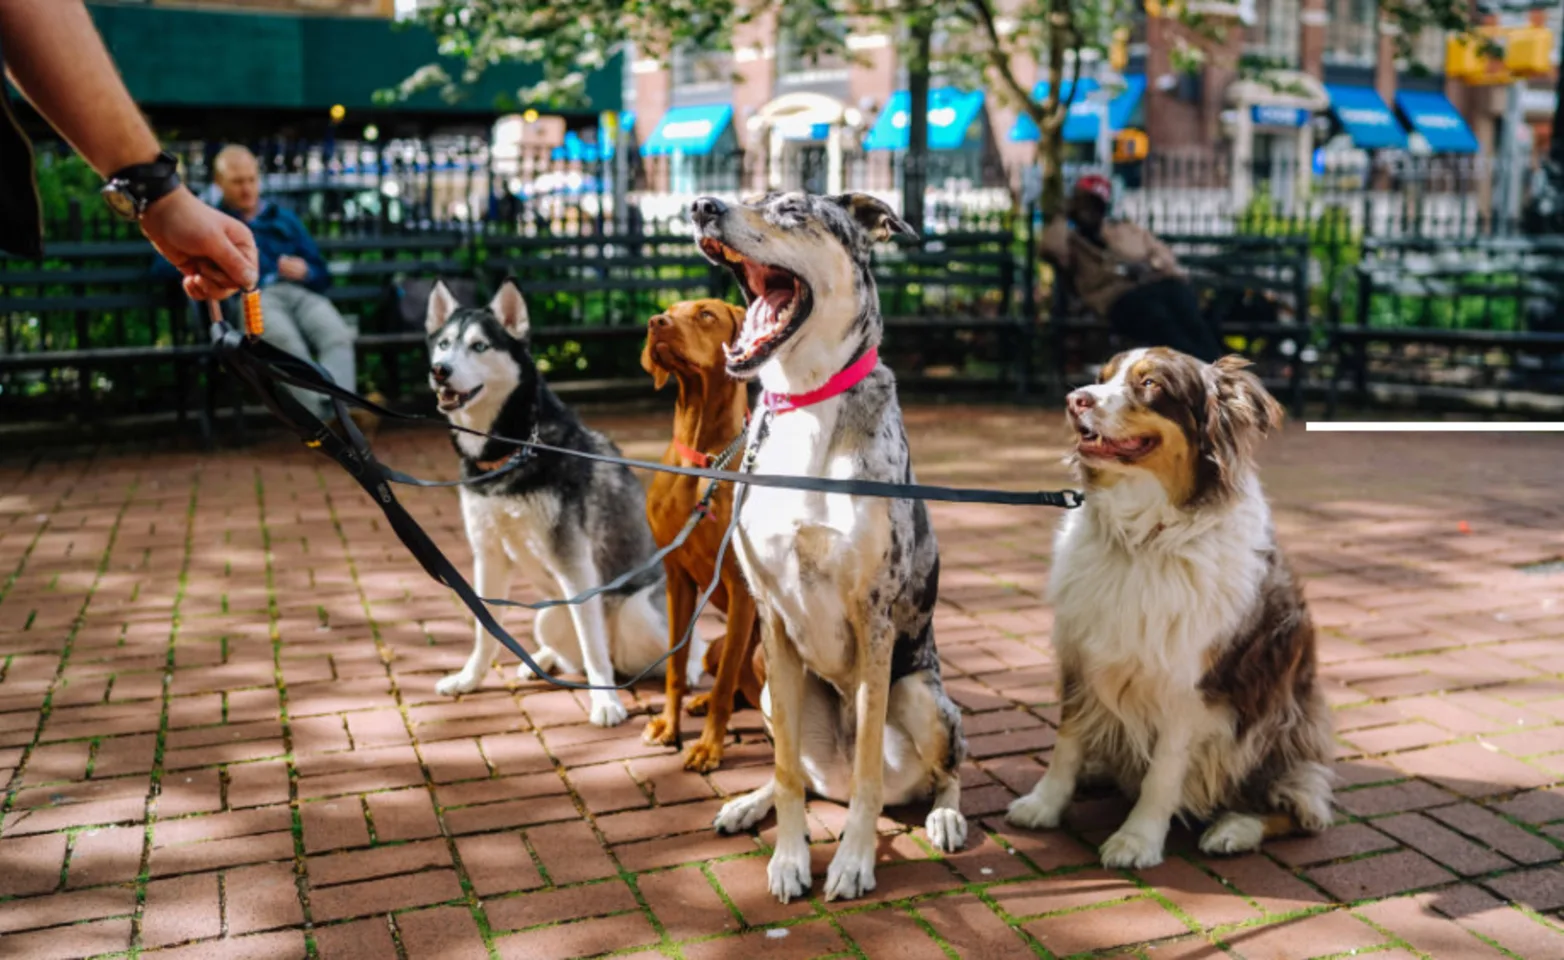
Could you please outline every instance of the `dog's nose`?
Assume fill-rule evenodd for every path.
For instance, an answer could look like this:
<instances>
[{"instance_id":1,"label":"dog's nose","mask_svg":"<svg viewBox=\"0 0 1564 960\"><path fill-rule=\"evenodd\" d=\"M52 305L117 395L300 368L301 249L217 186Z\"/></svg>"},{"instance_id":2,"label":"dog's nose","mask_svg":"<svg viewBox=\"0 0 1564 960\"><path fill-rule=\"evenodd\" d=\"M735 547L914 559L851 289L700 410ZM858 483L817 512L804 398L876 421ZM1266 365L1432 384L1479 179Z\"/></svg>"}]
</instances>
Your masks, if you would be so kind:
<instances>
[{"instance_id":1,"label":"dog's nose","mask_svg":"<svg viewBox=\"0 0 1564 960\"><path fill-rule=\"evenodd\" d=\"M436 383L443 383L447 381L451 375L452 371L449 365L442 363L436 363L431 366L431 375Z\"/></svg>"},{"instance_id":2,"label":"dog's nose","mask_svg":"<svg viewBox=\"0 0 1564 960\"><path fill-rule=\"evenodd\" d=\"M692 204L691 211L694 221L699 225L706 225L714 221L726 211L726 206L719 200L713 197L702 197L695 200Z\"/></svg>"},{"instance_id":3,"label":"dog's nose","mask_svg":"<svg viewBox=\"0 0 1564 960\"><path fill-rule=\"evenodd\" d=\"M672 324L672 318L667 314L660 314L652 317L649 324L654 328L669 328Z\"/></svg>"},{"instance_id":4,"label":"dog's nose","mask_svg":"<svg viewBox=\"0 0 1564 960\"><path fill-rule=\"evenodd\" d=\"M1091 392L1085 389L1077 389L1069 394L1066 399L1067 410L1072 414L1079 415L1096 405L1096 401Z\"/></svg>"}]
</instances>

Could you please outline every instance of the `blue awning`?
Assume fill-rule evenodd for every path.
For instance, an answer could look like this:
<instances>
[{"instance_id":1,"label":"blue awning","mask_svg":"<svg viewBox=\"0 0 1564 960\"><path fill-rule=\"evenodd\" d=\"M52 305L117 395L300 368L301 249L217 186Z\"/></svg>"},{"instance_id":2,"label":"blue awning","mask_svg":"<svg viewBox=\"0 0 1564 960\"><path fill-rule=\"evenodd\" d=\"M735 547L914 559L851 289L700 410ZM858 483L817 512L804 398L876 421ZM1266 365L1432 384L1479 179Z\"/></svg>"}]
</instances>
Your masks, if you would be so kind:
<instances>
[{"instance_id":1,"label":"blue awning","mask_svg":"<svg viewBox=\"0 0 1564 960\"><path fill-rule=\"evenodd\" d=\"M1443 93L1430 91L1405 91L1397 93L1396 103L1407 120L1417 132L1421 133L1435 153L1476 153L1479 149L1478 142L1464 119Z\"/></svg>"},{"instance_id":2,"label":"blue awning","mask_svg":"<svg viewBox=\"0 0 1564 960\"><path fill-rule=\"evenodd\" d=\"M679 154L697 156L709 154L731 122L733 109L730 104L677 107L669 110L641 149L642 156Z\"/></svg>"},{"instance_id":3,"label":"blue awning","mask_svg":"<svg viewBox=\"0 0 1564 960\"><path fill-rule=\"evenodd\" d=\"M1406 134L1388 106L1373 88L1361 86L1325 84L1332 110L1357 148L1368 150L1386 148L1405 149L1408 145Z\"/></svg>"},{"instance_id":4,"label":"blue awning","mask_svg":"<svg viewBox=\"0 0 1564 960\"><path fill-rule=\"evenodd\" d=\"M929 90L927 145L930 150L952 150L961 148L974 140L973 126L983 109L984 95L981 91L964 92L950 86ZM865 151L890 150L906 150L909 144L910 93L902 89L892 96L865 138L863 144Z\"/></svg>"},{"instance_id":5,"label":"blue awning","mask_svg":"<svg viewBox=\"0 0 1564 960\"><path fill-rule=\"evenodd\" d=\"M1072 102L1063 129L1063 139L1067 142L1083 143L1096 141L1099 121L1096 108L1087 97L1099 87L1098 80L1088 77L1079 80L1072 100L1072 84L1067 80L1062 87L1061 98ZM1108 104L1108 122L1112 132L1127 128L1145 92L1146 78L1139 73L1124 76L1125 89ZM1030 116L1022 114L1017 119L1009 135L1012 142L1033 142L1039 139L1040 132ZM1048 81L1040 81L1035 87L1033 93L1034 100L1041 102L1047 98L1049 89Z\"/></svg>"},{"instance_id":6,"label":"blue awning","mask_svg":"<svg viewBox=\"0 0 1564 960\"><path fill-rule=\"evenodd\" d=\"M601 159L612 159L615 154L615 145L604 125L600 123L597 134L599 143L586 142L574 131L567 131L562 145L551 151L551 159L588 163L598 162L600 154L599 144L601 144ZM620 123L623 130L628 131L633 130L635 116L634 112L626 112L620 115Z\"/></svg>"}]
</instances>

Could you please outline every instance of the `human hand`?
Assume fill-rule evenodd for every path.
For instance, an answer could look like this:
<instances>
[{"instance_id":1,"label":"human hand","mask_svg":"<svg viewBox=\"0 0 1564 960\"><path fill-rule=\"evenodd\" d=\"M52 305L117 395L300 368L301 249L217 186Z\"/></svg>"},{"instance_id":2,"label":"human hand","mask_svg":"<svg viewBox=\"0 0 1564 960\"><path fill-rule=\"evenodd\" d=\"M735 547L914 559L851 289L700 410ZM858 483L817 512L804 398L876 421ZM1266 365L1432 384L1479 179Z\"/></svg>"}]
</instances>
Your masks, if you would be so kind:
<instances>
[{"instance_id":1,"label":"human hand","mask_svg":"<svg viewBox=\"0 0 1564 960\"><path fill-rule=\"evenodd\" d=\"M254 288L258 277L258 253L252 233L245 224L200 201L186 188L180 187L147 208L141 219L142 230L157 250L184 274L184 290L193 300L222 299L239 290Z\"/></svg>"},{"instance_id":2,"label":"human hand","mask_svg":"<svg viewBox=\"0 0 1564 960\"><path fill-rule=\"evenodd\" d=\"M278 258L278 274L283 279L296 282L304 281L309 275L309 265L304 259L294 256L285 255Z\"/></svg>"}]
</instances>

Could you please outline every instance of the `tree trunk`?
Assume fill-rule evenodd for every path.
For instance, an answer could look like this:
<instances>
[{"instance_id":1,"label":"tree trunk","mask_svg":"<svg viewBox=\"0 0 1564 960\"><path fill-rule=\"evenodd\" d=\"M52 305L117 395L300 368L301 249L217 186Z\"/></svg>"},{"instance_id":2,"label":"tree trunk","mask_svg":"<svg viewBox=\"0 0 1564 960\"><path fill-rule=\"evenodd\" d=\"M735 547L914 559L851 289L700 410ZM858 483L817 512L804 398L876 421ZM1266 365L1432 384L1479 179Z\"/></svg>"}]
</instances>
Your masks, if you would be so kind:
<instances>
[{"instance_id":1,"label":"tree trunk","mask_svg":"<svg viewBox=\"0 0 1564 960\"><path fill-rule=\"evenodd\" d=\"M1048 49L1048 81L1050 86L1045 120L1039 124L1038 159L1042 169L1042 185L1041 206L1044 217L1052 217L1063 209L1065 193L1063 169L1063 131L1064 123L1063 92L1065 51L1070 41L1068 22L1057 16L1051 19Z\"/></svg>"},{"instance_id":2,"label":"tree trunk","mask_svg":"<svg viewBox=\"0 0 1564 960\"><path fill-rule=\"evenodd\" d=\"M930 81L929 68L931 53L932 19L920 13L911 22L908 67L909 114L908 119L908 146L904 155L902 212L905 222L921 235L924 228L924 208L928 153L928 98Z\"/></svg>"},{"instance_id":3,"label":"tree trunk","mask_svg":"<svg viewBox=\"0 0 1564 960\"><path fill-rule=\"evenodd\" d=\"M1543 164L1543 178L1523 217L1523 225L1526 232L1534 234L1564 234L1564 67L1557 73L1555 113L1553 117L1548 154ZM1560 36L1561 50L1564 50L1564 34Z\"/></svg>"}]
</instances>

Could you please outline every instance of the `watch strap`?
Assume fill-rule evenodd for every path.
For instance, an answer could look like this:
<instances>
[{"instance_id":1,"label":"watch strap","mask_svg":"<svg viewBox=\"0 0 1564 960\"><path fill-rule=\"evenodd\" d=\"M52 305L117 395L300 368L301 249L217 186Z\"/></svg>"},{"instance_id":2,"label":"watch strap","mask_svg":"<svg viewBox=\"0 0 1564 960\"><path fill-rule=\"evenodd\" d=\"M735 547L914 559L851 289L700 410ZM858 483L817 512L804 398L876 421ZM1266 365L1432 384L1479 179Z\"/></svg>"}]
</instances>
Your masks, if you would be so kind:
<instances>
[{"instance_id":1,"label":"watch strap","mask_svg":"<svg viewBox=\"0 0 1564 960\"><path fill-rule=\"evenodd\" d=\"M175 190L181 183L178 173L178 159L164 150L154 161L128 166L115 172L108 178L110 184L132 197L139 215L150 205Z\"/></svg>"}]
</instances>

